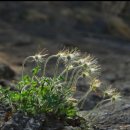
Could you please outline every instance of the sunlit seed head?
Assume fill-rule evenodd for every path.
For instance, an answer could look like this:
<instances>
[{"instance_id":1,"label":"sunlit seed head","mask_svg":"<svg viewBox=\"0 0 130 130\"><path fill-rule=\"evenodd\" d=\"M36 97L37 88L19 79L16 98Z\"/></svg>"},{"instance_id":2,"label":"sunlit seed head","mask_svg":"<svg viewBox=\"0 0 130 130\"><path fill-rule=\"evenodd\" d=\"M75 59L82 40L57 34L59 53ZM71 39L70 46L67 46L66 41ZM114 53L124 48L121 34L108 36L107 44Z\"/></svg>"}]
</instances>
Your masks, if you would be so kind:
<instances>
[{"instance_id":1,"label":"sunlit seed head","mask_svg":"<svg viewBox=\"0 0 130 130\"><path fill-rule=\"evenodd\" d=\"M69 53L69 50L62 50L60 51L59 51L57 55L61 57L67 57Z\"/></svg>"},{"instance_id":2,"label":"sunlit seed head","mask_svg":"<svg viewBox=\"0 0 130 130\"><path fill-rule=\"evenodd\" d=\"M48 50L44 49L42 51L38 53L33 56L32 57L34 61L38 62L42 62L46 59L45 58L48 54L47 55L47 51ZM42 55L42 53L43 53L43 54Z\"/></svg>"},{"instance_id":3,"label":"sunlit seed head","mask_svg":"<svg viewBox=\"0 0 130 130\"><path fill-rule=\"evenodd\" d=\"M93 83L94 84L98 87L100 87L101 83L102 82L98 79L95 79Z\"/></svg>"},{"instance_id":4,"label":"sunlit seed head","mask_svg":"<svg viewBox=\"0 0 130 130\"><path fill-rule=\"evenodd\" d=\"M108 88L108 89L104 91L104 95L112 97L116 91L116 89Z\"/></svg>"},{"instance_id":5,"label":"sunlit seed head","mask_svg":"<svg viewBox=\"0 0 130 130\"><path fill-rule=\"evenodd\" d=\"M96 67L97 63L97 60L89 55L86 56L85 54L82 58L77 61L79 64L83 64L86 65L86 68L92 68L90 67L95 65Z\"/></svg>"},{"instance_id":6,"label":"sunlit seed head","mask_svg":"<svg viewBox=\"0 0 130 130\"><path fill-rule=\"evenodd\" d=\"M93 77L94 76L98 76L100 73L100 68L95 65L89 66L89 68L86 64L84 65L83 66L83 74L85 74L87 76L92 76Z\"/></svg>"},{"instance_id":7,"label":"sunlit seed head","mask_svg":"<svg viewBox=\"0 0 130 130\"><path fill-rule=\"evenodd\" d=\"M118 92L116 92L112 95L111 100L111 101L115 101L121 99L121 94Z\"/></svg>"},{"instance_id":8,"label":"sunlit seed head","mask_svg":"<svg viewBox=\"0 0 130 130\"><path fill-rule=\"evenodd\" d=\"M67 58L65 59L70 60L72 61L76 59L76 58L80 56L80 52L78 50L74 49L71 50L67 49L65 50L59 51L57 55L63 59Z\"/></svg>"},{"instance_id":9,"label":"sunlit seed head","mask_svg":"<svg viewBox=\"0 0 130 130\"><path fill-rule=\"evenodd\" d=\"M88 69L91 75L99 75L100 74L100 70L101 70L99 65L91 65Z\"/></svg>"},{"instance_id":10,"label":"sunlit seed head","mask_svg":"<svg viewBox=\"0 0 130 130\"><path fill-rule=\"evenodd\" d=\"M85 64L88 66L91 66L92 63L89 61Z\"/></svg>"},{"instance_id":11,"label":"sunlit seed head","mask_svg":"<svg viewBox=\"0 0 130 130\"><path fill-rule=\"evenodd\" d=\"M70 59L72 59L76 56L73 54L71 54L69 55Z\"/></svg>"},{"instance_id":12,"label":"sunlit seed head","mask_svg":"<svg viewBox=\"0 0 130 130\"><path fill-rule=\"evenodd\" d=\"M94 79L93 84L98 87L100 87L101 83L102 82L98 79Z\"/></svg>"},{"instance_id":13,"label":"sunlit seed head","mask_svg":"<svg viewBox=\"0 0 130 130\"><path fill-rule=\"evenodd\" d=\"M74 68L73 64L72 66L71 64L69 67L68 65L68 70L70 70Z\"/></svg>"},{"instance_id":14,"label":"sunlit seed head","mask_svg":"<svg viewBox=\"0 0 130 130\"><path fill-rule=\"evenodd\" d=\"M85 64L85 59L81 59L77 61L80 62L78 63Z\"/></svg>"},{"instance_id":15,"label":"sunlit seed head","mask_svg":"<svg viewBox=\"0 0 130 130\"><path fill-rule=\"evenodd\" d=\"M100 70L101 69L97 66L92 66L89 68L91 73L94 73Z\"/></svg>"},{"instance_id":16,"label":"sunlit seed head","mask_svg":"<svg viewBox=\"0 0 130 130\"><path fill-rule=\"evenodd\" d=\"M69 56L71 60L74 60L80 57L80 52L76 52L76 51L72 53L69 55Z\"/></svg>"},{"instance_id":17,"label":"sunlit seed head","mask_svg":"<svg viewBox=\"0 0 130 130\"><path fill-rule=\"evenodd\" d=\"M58 54L60 57L66 57L66 53L62 52Z\"/></svg>"},{"instance_id":18,"label":"sunlit seed head","mask_svg":"<svg viewBox=\"0 0 130 130\"><path fill-rule=\"evenodd\" d=\"M80 55L80 53L79 55L76 51L76 53L69 54L67 58L72 61L77 59Z\"/></svg>"},{"instance_id":19,"label":"sunlit seed head","mask_svg":"<svg viewBox=\"0 0 130 130\"><path fill-rule=\"evenodd\" d=\"M33 57L36 59L42 59L43 56L38 54Z\"/></svg>"},{"instance_id":20,"label":"sunlit seed head","mask_svg":"<svg viewBox=\"0 0 130 130\"><path fill-rule=\"evenodd\" d=\"M34 61L39 62L43 62L45 60L45 56L47 56L47 54L42 55L38 54L34 55L36 56L33 56Z\"/></svg>"},{"instance_id":21,"label":"sunlit seed head","mask_svg":"<svg viewBox=\"0 0 130 130\"><path fill-rule=\"evenodd\" d=\"M80 52L76 52L74 53L75 57L79 57L81 55Z\"/></svg>"},{"instance_id":22,"label":"sunlit seed head","mask_svg":"<svg viewBox=\"0 0 130 130\"><path fill-rule=\"evenodd\" d=\"M91 85L91 89L95 91L95 90L101 86L101 81L100 80L95 78L95 79L92 80Z\"/></svg>"},{"instance_id":23,"label":"sunlit seed head","mask_svg":"<svg viewBox=\"0 0 130 130\"><path fill-rule=\"evenodd\" d=\"M56 55L66 63L67 61L68 63L68 57L67 59L68 55L66 52L60 52Z\"/></svg>"},{"instance_id":24,"label":"sunlit seed head","mask_svg":"<svg viewBox=\"0 0 130 130\"><path fill-rule=\"evenodd\" d=\"M85 77L89 77L90 75L87 70L86 72L82 72L82 75L85 79Z\"/></svg>"},{"instance_id":25,"label":"sunlit seed head","mask_svg":"<svg viewBox=\"0 0 130 130\"><path fill-rule=\"evenodd\" d=\"M90 68L90 71L93 73L97 71L97 69L95 68Z\"/></svg>"}]
</instances>

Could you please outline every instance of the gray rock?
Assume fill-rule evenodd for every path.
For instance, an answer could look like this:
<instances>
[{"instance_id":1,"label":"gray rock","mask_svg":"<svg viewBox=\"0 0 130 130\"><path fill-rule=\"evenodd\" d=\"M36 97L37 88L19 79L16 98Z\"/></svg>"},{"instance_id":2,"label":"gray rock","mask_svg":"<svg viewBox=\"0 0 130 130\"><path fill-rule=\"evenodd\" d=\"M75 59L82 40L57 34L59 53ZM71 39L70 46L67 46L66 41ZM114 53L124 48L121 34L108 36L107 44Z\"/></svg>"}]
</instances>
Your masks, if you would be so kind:
<instances>
[{"instance_id":1,"label":"gray rock","mask_svg":"<svg viewBox=\"0 0 130 130\"><path fill-rule=\"evenodd\" d=\"M13 71L8 65L7 65L3 63L0 63L0 78L5 79L13 79L15 75L14 69Z\"/></svg>"},{"instance_id":2,"label":"gray rock","mask_svg":"<svg viewBox=\"0 0 130 130\"><path fill-rule=\"evenodd\" d=\"M16 85L12 83L8 80L2 79L0 79L0 86L4 87L5 88L9 87L11 91L20 91L14 86Z\"/></svg>"},{"instance_id":3,"label":"gray rock","mask_svg":"<svg viewBox=\"0 0 130 130\"><path fill-rule=\"evenodd\" d=\"M95 110L89 111L83 111L79 114L83 117L88 121L94 123L91 125L96 126L95 130L129 130L128 127L129 129L130 119L130 108L129 99L127 99L123 98L123 99L117 101L112 103L113 102L109 102L105 104L104 104ZM89 112L90 113L91 112L90 116L87 116Z\"/></svg>"},{"instance_id":4,"label":"gray rock","mask_svg":"<svg viewBox=\"0 0 130 130\"><path fill-rule=\"evenodd\" d=\"M122 91L121 91L124 96L130 96L130 87L126 87L122 88Z\"/></svg>"},{"instance_id":5,"label":"gray rock","mask_svg":"<svg viewBox=\"0 0 130 130\"><path fill-rule=\"evenodd\" d=\"M26 127L24 125L26 124L29 119L29 117L24 115L22 112L18 112L14 114L12 118L13 120L14 121L20 125L24 127Z\"/></svg>"},{"instance_id":6,"label":"gray rock","mask_svg":"<svg viewBox=\"0 0 130 130\"><path fill-rule=\"evenodd\" d=\"M34 118L31 118L27 123L25 130L29 129L32 130L36 130L40 129L42 125L40 121L39 123L39 120L35 120Z\"/></svg>"},{"instance_id":7,"label":"gray rock","mask_svg":"<svg viewBox=\"0 0 130 130\"><path fill-rule=\"evenodd\" d=\"M7 122L6 122L2 128L0 129L3 130L22 130L21 126L20 128L19 125L17 123L12 120L11 120Z\"/></svg>"},{"instance_id":8,"label":"gray rock","mask_svg":"<svg viewBox=\"0 0 130 130\"><path fill-rule=\"evenodd\" d=\"M104 76L104 80L106 80L110 82L111 83L115 82L117 77L116 76L114 73L108 73Z\"/></svg>"},{"instance_id":9,"label":"gray rock","mask_svg":"<svg viewBox=\"0 0 130 130\"><path fill-rule=\"evenodd\" d=\"M64 127L65 126L61 123L55 122L55 121L54 119L52 123L52 120L50 123L48 120L47 124L43 125L42 129L47 130L62 130ZM51 117L50 116L50 118L51 118Z\"/></svg>"},{"instance_id":10,"label":"gray rock","mask_svg":"<svg viewBox=\"0 0 130 130\"><path fill-rule=\"evenodd\" d=\"M43 114L39 114L41 115L38 115L33 118L33 117L29 119L27 123L26 124L26 128L25 126L24 130L38 130L42 129L43 125L43 124L45 121L46 116Z\"/></svg>"},{"instance_id":11,"label":"gray rock","mask_svg":"<svg viewBox=\"0 0 130 130\"><path fill-rule=\"evenodd\" d=\"M95 93L91 93L85 100L86 101L82 100L78 105L80 109L81 108L83 110L90 110L94 108L98 102L102 100L102 97L101 97ZM85 104L81 107L80 107L83 101L84 103Z\"/></svg>"},{"instance_id":12,"label":"gray rock","mask_svg":"<svg viewBox=\"0 0 130 130\"><path fill-rule=\"evenodd\" d=\"M81 128L79 127L65 126L66 127L62 130L81 130Z\"/></svg>"},{"instance_id":13,"label":"gray rock","mask_svg":"<svg viewBox=\"0 0 130 130\"><path fill-rule=\"evenodd\" d=\"M23 113L19 112L18 112L14 114L11 119L3 124L1 130L24 130L22 129L26 126L25 125L29 118L25 116L24 115Z\"/></svg>"}]
</instances>

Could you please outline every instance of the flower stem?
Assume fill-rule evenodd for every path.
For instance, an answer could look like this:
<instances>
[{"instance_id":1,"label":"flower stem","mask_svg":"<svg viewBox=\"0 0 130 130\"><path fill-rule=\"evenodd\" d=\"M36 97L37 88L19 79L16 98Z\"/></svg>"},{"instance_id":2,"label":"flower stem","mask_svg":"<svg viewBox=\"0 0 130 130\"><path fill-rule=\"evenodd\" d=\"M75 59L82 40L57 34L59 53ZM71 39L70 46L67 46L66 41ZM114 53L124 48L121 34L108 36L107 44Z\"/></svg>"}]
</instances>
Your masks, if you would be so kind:
<instances>
[{"instance_id":1,"label":"flower stem","mask_svg":"<svg viewBox=\"0 0 130 130\"><path fill-rule=\"evenodd\" d=\"M93 90L90 88L81 99L80 98L78 105L82 100L81 106L80 104L80 109L82 109L85 102L85 100L91 92Z\"/></svg>"},{"instance_id":2,"label":"flower stem","mask_svg":"<svg viewBox=\"0 0 130 130\"><path fill-rule=\"evenodd\" d=\"M60 56L57 60L56 67L55 68L54 79L54 81L57 75L58 71L58 69L60 60Z\"/></svg>"},{"instance_id":3,"label":"flower stem","mask_svg":"<svg viewBox=\"0 0 130 130\"><path fill-rule=\"evenodd\" d=\"M49 56L46 60L44 65L43 76L45 76L45 72L46 70L47 64L49 61L50 60L55 57L57 57L57 55L51 55L53 56Z\"/></svg>"},{"instance_id":4,"label":"flower stem","mask_svg":"<svg viewBox=\"0 0 130 130\"><path fill-rule=\"evenodd\" d=\"M26 61L30 59L31 58L33 58L33 56L31 56L27 57L23 62L22 67L22 79L23 81L24 69L24 68Z\"/></svg>"},{"instance_id":5,"label":"flower stem","mask_svg":"<svg viewBox=\"0 0 130 130\"><path fill-rule=\"evenodd\" d=\"M75 67L71 75L68 85L68 87L72 85L73 82L72 82L74 78L76 81L76 77L80 74L78 73L82 70L78 68L83 67L81 65L76 67ZM76 71L77 71L76 75L75 73ZM75 76L73 75L75 74ZM78 69L80 70L77 70Z\"/></svg>"}]
</instances>

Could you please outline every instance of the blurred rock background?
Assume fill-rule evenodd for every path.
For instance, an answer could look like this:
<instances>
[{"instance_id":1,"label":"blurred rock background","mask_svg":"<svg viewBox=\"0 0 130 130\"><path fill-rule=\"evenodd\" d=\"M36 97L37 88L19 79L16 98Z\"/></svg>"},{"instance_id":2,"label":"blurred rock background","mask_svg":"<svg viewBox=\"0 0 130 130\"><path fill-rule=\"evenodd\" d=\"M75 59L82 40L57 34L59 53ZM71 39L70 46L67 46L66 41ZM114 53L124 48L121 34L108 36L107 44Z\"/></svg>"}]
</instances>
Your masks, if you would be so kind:
<instances>
[{"instance_id":1,"label":"blurred rock background","mask_svg":"<svg viewBox=\"0 0 130 130\"><path fill-rule=\"evenodd\" d=\"M122 90L125 95L129 95L128 91L130 91L130 14L130 2L126 1L115 1L117 2L109 1L105 2L101 1L96 2L96 1L91 2L89 1L84 2L79 1L57 2L48 2L50 1L42 2L30 2L32 1L17 2L0 2L0 63L9 65L16 73L18 75L20 75L22 62L25 57L39 52L44 48L48 49L50 54L55 53L64 47L78 47L83 52L87 52L97 57L101 65L102 69L101 79L107 82L112 84Z\"/></svg>"}]
</instances>

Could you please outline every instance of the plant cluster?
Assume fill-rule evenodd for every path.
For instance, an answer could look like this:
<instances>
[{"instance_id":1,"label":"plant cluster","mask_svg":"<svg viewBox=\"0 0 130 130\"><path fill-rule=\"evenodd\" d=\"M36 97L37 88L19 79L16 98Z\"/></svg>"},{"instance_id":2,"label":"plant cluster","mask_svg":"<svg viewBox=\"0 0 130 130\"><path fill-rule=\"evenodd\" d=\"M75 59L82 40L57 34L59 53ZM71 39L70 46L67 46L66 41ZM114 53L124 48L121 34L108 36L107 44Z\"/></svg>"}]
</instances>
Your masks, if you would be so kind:
<instances>
[{"instance_id":1,"label":"plant cluster","mask_svg":"<svg viewBox=\"0 0 130 130\"><path fill-rule=\"evenodd\" d=\"M42 113L51 113L59 117L72 117L76 116L76 113L78 109L77 104L81 102L81 106L80 107L82 108L89 93L93 92L91 91L95 91L101 86L101 82L98 78L99 73L100 75L100 67L98 64L96 59L89 55L85 54L84 55L77 49L71 49L73 50L66 49L68 50L63 50L54 55L48 56L47 55L45 50L44 54L40 54L40 53L33 56L30 56L25 59L23 63L22 80L15 86L17 87L19 91L10 91L10 89L4 89L0 86L0 99L5 105L9 105L12 109L12 112L18 111L22 111L27 114L30 115L34 115ZM87 78L89 82L90 86L89 90L85 93L85 95L78 101L72 97L76 89L76 85L78 81L81 78ZM54 66L55 71L52 77L48 77L46 73L47 69L48 62L53 59L54 58L56 59L56 63ZM37 64L36 65L31 71L31 75L28 74L24 75L23 70L24 72L24 67L27 62L28 61L33 61ZM104 95L111 96L111 99L114 100L118 97L119 97L115 92L115 95L113 90L108 90L106 91L105 91ZM64 68L61 72L59 67L62 62L64 64Z\"/></svg>"}]
</instances>

